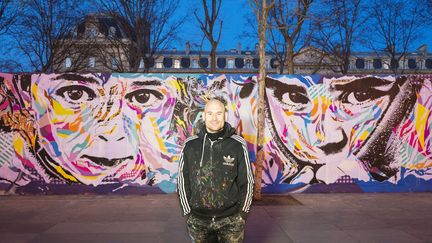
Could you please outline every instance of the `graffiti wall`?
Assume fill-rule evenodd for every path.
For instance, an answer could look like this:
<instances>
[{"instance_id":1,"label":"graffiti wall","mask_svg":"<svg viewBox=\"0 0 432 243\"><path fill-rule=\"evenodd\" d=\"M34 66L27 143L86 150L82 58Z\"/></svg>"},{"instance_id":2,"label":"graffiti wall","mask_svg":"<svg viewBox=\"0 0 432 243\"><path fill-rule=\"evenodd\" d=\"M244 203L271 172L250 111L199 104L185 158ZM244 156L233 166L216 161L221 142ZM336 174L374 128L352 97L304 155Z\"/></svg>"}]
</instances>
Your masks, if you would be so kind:
<instances>
[{"instance_id":1,"label":"graffiti wall","mask_svg":"<svg viewBox=\"0 0 432 243\"><path fill-rule=\"evenodd\" d=\"M223 96L227 102L228 121L247 141L253 168L256 155L257 111L257 75L141 74L84 74L72 73L50 74L13 74L1 73L0 78L0 189L22 193L62 194L67 193L169 193L175 191L179 156L183 142L202 128L201 116L206 100L214 96ZM306 192L359 192L432 191L431 128L432 90L432 76L317 76L271 75L266 78L265 107L265 156L263 176L263 191L269 193Z\"/></svg>"}]
</instances>

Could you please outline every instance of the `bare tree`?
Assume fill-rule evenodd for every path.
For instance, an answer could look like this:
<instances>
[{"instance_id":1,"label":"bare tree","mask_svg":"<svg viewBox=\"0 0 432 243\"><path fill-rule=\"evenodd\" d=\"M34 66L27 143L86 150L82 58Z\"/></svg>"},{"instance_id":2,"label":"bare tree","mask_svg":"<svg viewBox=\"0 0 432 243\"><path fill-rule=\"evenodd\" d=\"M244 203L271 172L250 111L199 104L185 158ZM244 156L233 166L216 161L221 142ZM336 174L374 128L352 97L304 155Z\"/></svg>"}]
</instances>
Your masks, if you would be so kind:
<instances>
[{"instance_id":1,"label":"bare tree","mask_svg":"<svg viewBox=\"0 0 432 243\"><path fill-rule=\"evenodd\" d=\"M2 51L0 54L0 70L5 71L22 71L20 63L14 60L15 55L10 54L14 51L14 45L11 45L11 38L9 34L10 33L9 29L13 27L17 17L20 13L20 7L21 3L17 1L7 0L0 0L0 36L2 37L0 40L0 44L2 47Z\"/></svg>"},{"instance_id":2,"label":"bare tree","mask_svg":"<svg viewBox=\"0 0 432 243\"><path fill-rule=\"evenodd\" d=\"M423 6L422 11L420 11L420 13L424 20L427 24L432 24L432 0L416 0L419 1L419 6Z\"/></svg>"},{"instance_id":3,"label":"bare tree","mask_svg":"<svg viewBox=\"0 0 432 243\"><path fill-rule=\"evenodd\" d=\"M264 158L264 136L265 114L265 102L264 104L265 90L266 69L265 65L266 59L266 46L268 39L268 17L269 13L274 6L274 0L267 4L267 0L249 0L249 3L255 15L257 20L259 41L259 56L260 60L259 69L258 92L258 118L257 122L258 126L257 131L257 160L255 163L255 185L254 198L257 200L261 200L262 174L263 164Z\"/></svg>"},{"instance_id":4,"label":"bare tree","mask_svg":"<svg viewBox=\"0 0 432 243\"><path fill-rule=\"evenodd\" d=\"M216 70L216 53L217 47L219 43L222 31L223 21L218 18L220 9L222 4L222 0L211 0L211 5L208 4L208 0L202 0L202 6L204 14L203 18L200 17L196 10L194 11L194 15L199 24L200 29L203 33L203 37L201 41L200 48L200 60L201 58L202 49L205 38L209 41L211 49L210 50L210 72L215 74ZM216 28L217 23L219 26L218 31Z\"/></svg>"},{"instance_id":5,"label":"bare tree","mask_svg":"<svg viewBox=\"0 0 432 243\"><path fill-rule=\"evenodd\" d=\"M16 18L18 14L18 5L20 4L12 2L12 0L0 0L0 35L6 33L11 26L15 21Z\"/></svg>"},{"instance_id":6,"label":"bare tree","mask_svg":"<svg viewBox=\"0 0 432 243\"><path fill-rule=\"evenodd\" d=\"M71 31L81 18L82 14L80 10L80 0L27 0L23 2L23 12L17 20L17 26L13 31L13 35L18 47L28 59L29 64L35 71L44 72L54 72L61 69L67 57L81 55L82 51L78 52L74 42L70 40ZM77 58L84 63L85 58ZM78 67L78 61L74 64ZM73 67L71 71L76 70Z\"/></svg>"},{"instance_id":7,"label":"bare tree","mask_svg":"<svg viewBox=\"0 0 432 243\"><path fill-rule=\"evenodd\" d=\"M378 52L384 51L390 61L384 64L389 66L389 67L395 74L402 73L404 69L399 69L399 64L403 64L406 55L414 43L418 40L422 33L422 29L424 26L424 22L421 16L421 12L420 5L415 1L391 0L376 1L370 6L371 15L369 25L371 27L369 33L370 33L368 45L374 50Z\"/></svg>"},{"instance_id":8,"label":"bare tree","mask_svg":"<svg viewBox=\"0 0 432 243\"><path fill-rule=\"evenodd\" d=\"M123 39L116 36L108 37L110 49L102 48L100 54L104 56L106 60L119 60L118 65L111 65L108 63L107 67L113 71L122 71L137 72L142 61L144 65L144 71L148 71L152 64L157 52L163 50L177 37L179 27L183 21L183 18L175 17L174 13L178 8L178 1L174 0L137 0L133 1L127 0L99 0L98 4L104 12L105 12L117 22L125 35ZM126 63L121 61L126 59Z\"/></svg>"},{"instance_id":9,"label":"bare tree","mask_svg":"<svg viewBox=\"0 0 432 243\"><path fill-rule=\"evenodd\" d=\"M308 44L307 35L303 35L302 29L303 29L305 21L309 18L310 11L310 7L314 0L276 0L274 8L270 11L269 15L272 27L270 31L272 36L270 46L275 53L278 61L281 67L280 72L282 73L286 65L288 75L294 73L294 57L299 54L303 47Z\"/></svg>"},{"instance_id":10,"label":"bare tree","mask_svg":"<svg viewBox=\"0 0 432 243\"><path fill-rule=\"evenodd\" d=\"M314 18L312 26L314 26L312 33L312 44L316 46L323 51L323 59L326 58L331 61L331 65L326 66L334 72L339 72L345 74L349 71L350 58L352 54L352 49L355 44L360 44L360 31L363 25L368 19L366 8L367 6L364 0L325 0L319 8L322 18Z\"/></svg>"}]
</instances>

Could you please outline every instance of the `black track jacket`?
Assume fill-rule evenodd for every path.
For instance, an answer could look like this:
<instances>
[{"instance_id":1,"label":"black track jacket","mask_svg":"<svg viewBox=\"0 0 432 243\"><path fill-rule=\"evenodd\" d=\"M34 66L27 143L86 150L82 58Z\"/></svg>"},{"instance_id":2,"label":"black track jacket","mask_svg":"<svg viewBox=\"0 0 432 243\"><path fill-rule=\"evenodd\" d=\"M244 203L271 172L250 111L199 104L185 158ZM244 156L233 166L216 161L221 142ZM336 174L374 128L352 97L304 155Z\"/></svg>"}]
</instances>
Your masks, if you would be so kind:
<instances>
[{"instance_id":1,"label":"black track jacket","mask_svg":"<svg viewBox=\"0 0 432 243\"><path fill-rule=\"evenodd\" d=\"M230 216L236 213L240 213L244 216L249 212L252 200L254 178L252 172L245 140L240 136L235 134L235 131L226 121L224 127L225 132L223 136L212 142L207 136L205 126L197 136L193 136L187 139L182 150L179 166L179 174L177 182L179 199L184 215L193 214L199 217L206 218L214 218Z\"/></svg>"}]
</instances>

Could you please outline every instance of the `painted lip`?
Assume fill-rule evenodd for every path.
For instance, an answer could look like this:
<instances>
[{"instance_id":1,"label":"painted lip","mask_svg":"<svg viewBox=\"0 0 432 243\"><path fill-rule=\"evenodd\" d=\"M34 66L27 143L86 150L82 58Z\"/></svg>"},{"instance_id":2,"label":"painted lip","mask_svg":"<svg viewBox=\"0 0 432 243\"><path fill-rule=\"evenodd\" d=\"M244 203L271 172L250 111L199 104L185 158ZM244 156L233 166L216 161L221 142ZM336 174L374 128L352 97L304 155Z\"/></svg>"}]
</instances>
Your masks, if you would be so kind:
<instances>
[{"instance_id":1,"label":"painted lip","mask_svg":"<svg viewBox=\"0 0 432 243\"><path fill-rule=\"evenodd\" d=\"M121 158L115 158L109 159L102 157L98 157L87 155L82 155L81 158L86 159L88 159L95 163L99 165L110 167L114 167L120 164L124 161L129 160L133 160L133 156L129 156Z\"/></svg>"}]
</instances>

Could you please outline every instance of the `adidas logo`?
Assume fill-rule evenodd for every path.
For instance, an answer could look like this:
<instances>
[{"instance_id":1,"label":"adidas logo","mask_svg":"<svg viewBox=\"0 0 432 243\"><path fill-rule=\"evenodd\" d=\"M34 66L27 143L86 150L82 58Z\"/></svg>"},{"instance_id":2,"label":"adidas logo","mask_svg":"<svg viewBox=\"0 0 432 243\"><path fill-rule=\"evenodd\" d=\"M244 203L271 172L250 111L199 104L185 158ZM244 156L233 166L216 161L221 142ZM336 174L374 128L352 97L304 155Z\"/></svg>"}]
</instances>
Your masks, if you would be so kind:
<instances>
[{"instance_id":1,"label":"adidas logo","mask_svg":"<svg viewBox=\"0 0 432 243\"><path fill-rule=\"evenodd\" d=\"M229 155L227 156L223 156L224 162L223 164L226 165L230 166L234 166L234 158L233 158Z\"/></svg>"}]
</instances>

